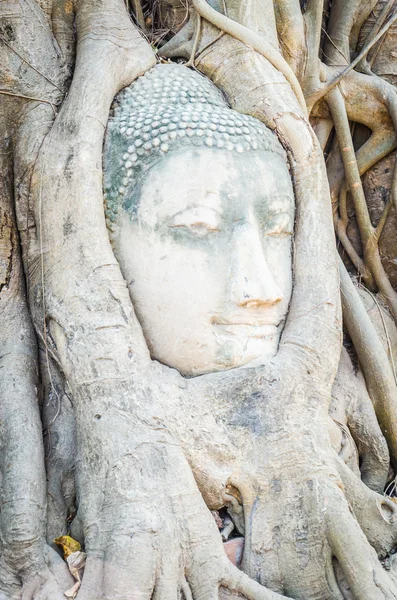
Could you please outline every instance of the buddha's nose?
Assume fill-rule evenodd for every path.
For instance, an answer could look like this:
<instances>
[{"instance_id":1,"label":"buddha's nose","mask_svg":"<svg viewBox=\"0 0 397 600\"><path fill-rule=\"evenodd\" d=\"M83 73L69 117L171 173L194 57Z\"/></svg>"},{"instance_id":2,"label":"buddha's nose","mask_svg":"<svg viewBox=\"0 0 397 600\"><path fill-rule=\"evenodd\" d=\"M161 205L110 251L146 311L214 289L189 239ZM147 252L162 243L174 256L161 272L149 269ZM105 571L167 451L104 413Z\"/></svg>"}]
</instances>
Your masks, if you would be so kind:
<instances>
[{"instance_id":1,"label":"buddha's nose","mask_svg":"<svg viewBox=\"0 0 397 600\"><path fill-rule=\"evenodd\" d=\"M273 306L281 302L284 296L281 290L274 279L271 268L275 268L277 265L269 265L265 257L263 247L260 238L259 231L252 227L245 227L235 235L235 251L233 254L233 260L231 272L231 289L232 299L238 306L247 307L256 307Z\"/></svg>"}]
</instances>

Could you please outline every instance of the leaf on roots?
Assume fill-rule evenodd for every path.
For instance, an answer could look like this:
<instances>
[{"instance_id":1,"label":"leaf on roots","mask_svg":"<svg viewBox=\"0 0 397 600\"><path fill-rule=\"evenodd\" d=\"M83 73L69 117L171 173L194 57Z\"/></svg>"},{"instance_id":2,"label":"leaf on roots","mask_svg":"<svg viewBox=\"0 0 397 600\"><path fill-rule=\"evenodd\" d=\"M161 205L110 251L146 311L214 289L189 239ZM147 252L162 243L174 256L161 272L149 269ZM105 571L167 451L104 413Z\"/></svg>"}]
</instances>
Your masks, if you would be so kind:
<instances>
[{"instance_id":1,"label":"leaf on roots","mask_svg":"<svg viewBox=\"0 0 397 600\"><path fill-rule=\"evenodd\" d=\"M67 590L64 594L67 598L75 598L80 587L85 565L86 559L86 554L80 551L76 551L69 555L66 560L70 571L76 582L71 588Z\"/></svg>"},{"instance_id":2,"label":"leaf on roots","mask_svg":"<svg viewBox=\"0 0 397 600\"><path fill-rule=\"evenodd\" d=\"M74 578L78 581L80 581L82 576L82 570L84 569L86 560L86 553L79 551L77 551L68 556L67 561L70 571Z\"/></svg>"},{"instance_id":3,"label":"leaf on roots","mask_svg":"<svg viewBox=\"0 0 397 600\"><path fill-rule=\"evenodd\" d=\"M69 589L65 592L64 591L64 596L67 598L73 599L76 598L77 594L81 584L80 583L79 581L76 581L74 585Z\"/></svg>"},{"instance_id":4,"label":"leaf on roots","mask_svg":"<svg viewBox=\"0 0 397 600\"><path fill-rule=\"evenodd\" d=\"M66 535L65 536L61 536L53 540L55 543L62 548L63 552L63 556L65 560L73 553L81 550L81 544L71 537Z\"/></svg>"}]
</instances>

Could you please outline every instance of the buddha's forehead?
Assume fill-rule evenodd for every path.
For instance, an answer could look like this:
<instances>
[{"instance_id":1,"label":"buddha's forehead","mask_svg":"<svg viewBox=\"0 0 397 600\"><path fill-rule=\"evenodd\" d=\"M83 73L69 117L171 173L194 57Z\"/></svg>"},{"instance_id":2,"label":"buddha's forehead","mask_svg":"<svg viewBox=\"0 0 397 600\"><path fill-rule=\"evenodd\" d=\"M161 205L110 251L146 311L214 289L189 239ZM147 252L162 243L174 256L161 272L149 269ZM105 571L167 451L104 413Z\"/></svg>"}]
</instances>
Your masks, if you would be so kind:
<instances>
[{"instance_id":1,"label":"buddha's forehead","mask_svg":"<svg viewBox=\"0 0 397 600\"><path fill-rule=\"evenodd\" d=\"M137 217L149 225L154 226L159 219L164 218L195 205L207 206L223 214L229 211L239 212L249 205L261 205L263 211L292 213L294 209L294 194L286 162L276 153L265 151L253 151L240 154L205 148L194 148L171 154L154 165L146 175L143 184L134 191L140 196L134 199L138 206Z\"/></svg>"}]
</instances>

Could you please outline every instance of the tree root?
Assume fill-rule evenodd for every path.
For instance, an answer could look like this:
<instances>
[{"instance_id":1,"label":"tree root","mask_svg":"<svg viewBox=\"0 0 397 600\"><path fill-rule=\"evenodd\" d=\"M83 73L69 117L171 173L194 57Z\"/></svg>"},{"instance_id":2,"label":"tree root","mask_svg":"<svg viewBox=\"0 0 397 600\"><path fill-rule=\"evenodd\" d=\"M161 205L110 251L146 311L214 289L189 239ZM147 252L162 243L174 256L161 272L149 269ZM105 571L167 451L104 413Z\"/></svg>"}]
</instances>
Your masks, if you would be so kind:
<instances>
[{"instance_id":1,"label":"tree root","mask_svg":"<svg viewBox=\"0 0 397 600\"><path fill-rule=\"evenodd\" d=\"M336 77L332 81L325 84L322 89L311 93L306 99L307 103L312 106L322 98L326 96L339 85L344 78L366 57L371 48L385 35L391 26L397 19L397 13L391 17L384 27L365 45L361 51L353 61Z\"/></svg>"},{"instance_id":2,"label":"tree root","mask_svg":"<svg viewBox=\"0 0 397 600\"><path fill-rule=\"evenodd\" d=\"M335 89L328 94L327 101L333 117L344 164L346 180L352 196L364 250L364 261L369 268L377 285L385 297L397 321L397 294L391 285L380 260L376 231L372 226L364 194L356 159L343 98L339 90Z\"/></svg>"},{"instance_id":3,"label":"tree root","mask_svg":"<svg viewBox=\"0 0 397 600\"><path fill-rule=\"evenodd\" d=\"M380 426L387 441L393 466L397 468L397 389L393 373L391 369L387 355L379 338L344 266L340 260L340 271L342 301L344 321L353 342L363 370L368 389Z\"/></svg>"},{"instance_id":4,"label":"tree root","mask_svg":"<svg viewBox=\"0 0 397 600\"><path fill-rule=\"evenodd\" d=\"M330 13L326 39L324 41L324 56L329 64L334 65L349 64L351 55L355 52L357 44L360 29L363 23L368 17L376 4L378 0L353 0L347 3L342 0L336 0L333 4Z\"/></svg>"},{"instance_id":5,"label":"tree root","mask_svg":"<svg viewBox=\"0 0 397 600\"><path fill-rule=\"evenodd\" d=\"M22 600L63 600L63 586L70 584L71 579L64 564L57 564L57 555L45 543L46 485L41 427L37 394L37 352L35 336L27 306L18 240L12 205L12 180L8 153L0 152L0 168L3 176L0 185L0 345L0 450L1 496L0 530L1 544L0 571L0 597L9 600L20 597L22 585ZM5 128L0 113L0 130L6 142Z\"/></svg>"},{"instance_id":6,"label":"tree root","mask_svg":"<svg viewBox=\"0 0 397 600\"><path fill-rule=\"evenodd\" d=\"M307 49L305 35L305 26L300 5L298 0L277 0L274 4L276 16L276 22L278 33L278 37L282 45L282 52L290 66L296 75L299 81L301 81L305 65Z\"/></svg>"},{"instance_id":7,"label":"tree root","mask_svg":"<svg viewBox=\"0 0 397 600\"><path fill-rule=\"evenodd\" d=\"M347 235L347 229L349 222L349 218L347 210L347 197L348 189L344 177L344 171L340 168L339 161L340 153L339 146L334 146L333 152L338 154L328 162L328 174L330 182L331 198L334 216L334 224L337 235L348 256L370 290L376 291L376 285L371 271L356 251ZM375 164L396 148L396 135L394 130L380 128L374 131L368 140L358 150L356 154L357 166L361 176ZM379 240L380 234L388 216L389 208L384 212L379 226L374 230L375 239Z\"/></svg>"},{"instance_id":8,"label":"tree root","mask_svg":"<svg viewBox=\"0 0 397 600\"><path fill-rule=\"evenodd\" d=\"M286 78L298 100L304 115L307 115L306 104L301 87L292 69L279 52L262 37L239 23L232 20L215 10L204 0L192 0L192 4L197 13L203 18L217 27L248 46L252 48L263 56Z\"/></svg>"},{"instance_id":9,"label":"tree root","mask_svg":"<svg viewBox=\"0 0 397 600\"><path fill-rule=\"evenodd\" d=\"M236 568L227 558L219 531L197 488L186 460L179 446L157 433L151 440L140 426L135 426L132 438L123 431L123 445L132 449L131 438L136 449L112 462L112 467L101 484L106 492L105 497L109 499L97 513L91 513L91 517L82 509L80 516L87 530L86 540L87 566L77 600L125 600L133 592L143 599L176 597L179 589L188 590L188 597L199 600L217 598L220 586L244 595L248 600L280 600L285 597L264 588ZM99 525L90 531L86 527L91 520ZM109 456L103 456L100 460L108 461Z\"/></svg>"},{"instance_id":10,"label":"tree root","mask_svg":"<svg viewBox=\"0 0 397 600\"><path fill-rule=\"evenodd\" d=\"M352 461L355 472L370 489L382 494L385 487L388 475L390 460L386 441L380 429L372 403L368 393L364 377L360 368L356 373L347 351L343 347L337 375L332 390L332 400L330 408L330 416L348 435L347 446L348 456L355 448L359 456L354 456ZM336 447L338 453L345 450L343 445ZM353 450L349 447L353 446Z\"/></svg>"},{"instance_id":11,"label":"tree root","mask_svg":"<svg viewBox=\"0 0 397 600\"><path fill-rule=\"evenodd\" d=\"M382 567L374 551L368 544L364 534L359 525L346 506L346 501L341 493L333 497L336 514L332 515L331 511L326 511L326 516L328 527L328 534L332 551L341 566L355 598L359 600L395 600L397 596L397 589Z\"/></svg>"},{"instance_id":12,"label":"tree root","mask_svg":"<svg viewBox=\"0 0 397 600\"><path fill-rule=\"evenodd\" d=\"M196 29L192 48L191 55L188 61L185 66L190 67L194 66L195 59L198 46L200 37L201 29L201 16L197 13Z\"/></svg>"},{"instance_id":13,"label":"tree root","mask_svg":"<svg viewBox=\"0 0 397 600\"><path fill-rule=\"evenodd\" d=\"M361 481L357 477L337 456L336 461L339 474L342 480L344 487L344 492L357 520L367 539L378 555L383 556L388 555L397 543L397 505L386 497L371 490Z\"/></svg>"}]
</instances>

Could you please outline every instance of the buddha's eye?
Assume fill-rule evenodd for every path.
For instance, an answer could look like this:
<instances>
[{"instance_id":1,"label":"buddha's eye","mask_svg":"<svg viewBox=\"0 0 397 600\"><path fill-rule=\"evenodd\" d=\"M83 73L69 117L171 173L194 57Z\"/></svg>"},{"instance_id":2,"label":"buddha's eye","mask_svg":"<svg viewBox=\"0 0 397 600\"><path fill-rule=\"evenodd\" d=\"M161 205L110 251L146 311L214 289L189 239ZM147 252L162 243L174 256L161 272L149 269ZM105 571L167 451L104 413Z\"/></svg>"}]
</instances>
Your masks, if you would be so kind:
<instances>
[{"instance_id":1,"label":"buddha's eye","mask_svg":"<svg viewBox=\"0 0 397 600\"><path fill-rule=\"evenodd\" d=\"M203 206L196 206L184 210L176 214L171 220L169 227L172 229L178 229L188 231L197 236L202 237L220 230L221 215L212 208Z\"/></svg>"},{"instance_id":2,"label":"buddha's eye","mask_svg":"<svg viewBox=\"0 0 397 600\"><path fill-rule=\"evenodd\" d=\"M179 225L171 225L170 227L173 229L178 229L182 230L189 231L199 237L203 237L210 233L220 231L216 228L212 228L208 223L202 223L198 222L196 223L192 223L188 225L183 224Z\"/></svg>"},{"instance_id":3,"label":"buddha's eye","mask_svg":"<svg viewBox=\"0 0 397 600\"><path fill-rule=\"evenodd\" d=\"M267 234L265 234L269 237L276 238L288 238L292 236L292 232L283 230L277 230L275 231L267 232Z\"/></svg>"},{"instance_id":4,"label":"buddha's eye","mask_svg":"<svg viewBox=\"0 0 397 600\"><path fill-rule=\"evenodd\" d=\"M264 234L268 237L279 239L284 238L288 238L292 236L292 226L291 219L289 215L284 213L282 214L276 215L269 220L268 220L264 229Z\"/></svg>"}]
</instances>

